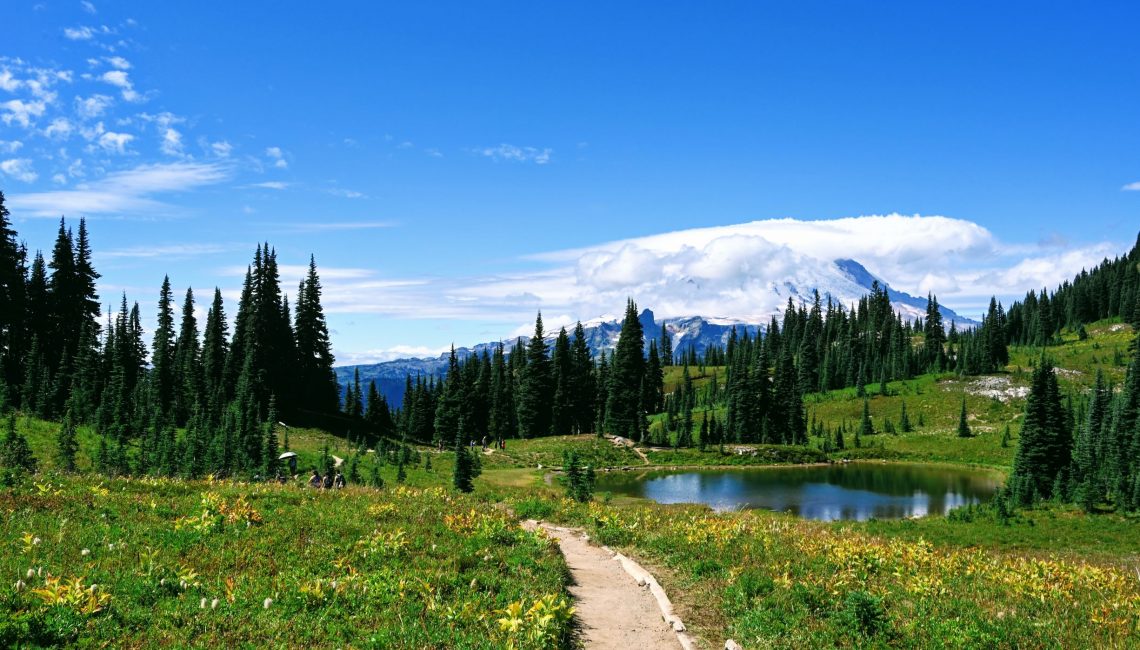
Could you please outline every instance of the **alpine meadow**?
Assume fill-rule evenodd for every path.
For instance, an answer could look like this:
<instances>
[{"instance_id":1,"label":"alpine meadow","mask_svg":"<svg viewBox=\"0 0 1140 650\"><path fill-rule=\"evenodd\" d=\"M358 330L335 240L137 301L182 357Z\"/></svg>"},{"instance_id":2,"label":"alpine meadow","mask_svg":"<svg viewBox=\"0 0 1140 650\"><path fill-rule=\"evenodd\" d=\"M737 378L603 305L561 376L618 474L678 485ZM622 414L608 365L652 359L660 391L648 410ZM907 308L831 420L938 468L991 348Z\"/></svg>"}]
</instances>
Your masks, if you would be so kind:
<instances>
[{"instance_id":1,"label":"alpine meadow","mask_svg":"<svg viewBox=\"0 0 1140 650\"><path fill-rule=\"evenodd\" d=\"M6 8L0 78L0 646L15 648L759 649L764 648L1140 648L1140 188L1136 6L842 5L474 5L452 2L257 6L209 0L193 7L70 0Z\"/></svg>"}]
</instances>

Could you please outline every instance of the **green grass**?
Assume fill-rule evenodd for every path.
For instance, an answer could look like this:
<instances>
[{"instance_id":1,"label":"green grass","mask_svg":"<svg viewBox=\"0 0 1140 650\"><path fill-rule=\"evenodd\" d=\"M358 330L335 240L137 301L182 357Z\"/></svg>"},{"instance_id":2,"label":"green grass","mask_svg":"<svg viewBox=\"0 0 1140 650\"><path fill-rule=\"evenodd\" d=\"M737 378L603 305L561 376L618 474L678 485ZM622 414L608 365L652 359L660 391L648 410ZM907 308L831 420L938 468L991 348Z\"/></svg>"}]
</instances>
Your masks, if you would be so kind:
<instances>
[{"instance_id":1,"label":"green grass","mask_svg":"<svg viewBox=\"0 0 1140 650\"><path fill-rule=\"evenodd\" d=\"M484 469L515 468L557 468L562 466L562 454L564 450L576 450L583 463L597 468L606 467L639 466L644 465L644 461L633 451L627 447L615 445L607 439L603 439L591 434L575 436L549 437L521 440L507 440L506 450L495 450L490 454L481 455Z\"/></svg>"},{"instance_id":2,"label":"green grass","mask_svg":"<svg viewBox=\"0 0 1140 650\"><path fill-rule=\"evenodd\" d=\"M36 483L1 493L0 573L8 577L0 594L0 644L4 646L73 644L89 647L246 647L272 644L296 647L504 647L515 641L522 647L552 647L566 644L570 627L565 609L545 624L530 616L516 635L502 631L497 621L511 602L521 602L523 613L544 596L563 597L567 574L562 558L549 542L518 527L514 518L478 498L454 495L440 488L320 491L291 486L37 476ZM522 637L538 633L535 642Z\"/></svg>"},{"instance_id":3,"label":"green grass","mask_svg":"<svg viewBox=\"0 0 1140 650\"><path fill-rule=\"evenodd\" d=\"M916 523L917 532L905 532L908 522L819 523L763 511L716 513L694 506L663 506L625 503L576 505L562 500L549 516L585 526L595 540L629 552L653 566L689 628L714 648L727 636L747 647L784 648L825 647L953 647L972 648L1133 647L1140 642L1140 583L1133 574L1135 555L1094 556L1092 563L1071 555L1057 557L1036 547L1030 552L958 543L941 534L933 542L923 534L945 526L959 526L963 534L995 540L994 524L953 523L937 518ZM1080 521L1068 510L1059 510L1057 526L1071 525L1075 531L1065 539L1084 537L1090 542L1100 531L1113 530L1117 543L1112 552L1135 553L1134 544L1128 544L1129 522ZM1024 538L1043 543L1062 528L1048 528ZM1050 515L1037 512L1038 521Z\"/></svg>"},{"instance_id":4,"label":"green grass","mask_svg":"<svg viewBox=\"0 0 1140 650\"><path fill-rule=\"evenodd\" d=\"M450 491L452 454L419 447L405 486L396 486L394 465L379 465L387 488L325 492L287 485L54 475L52 457L58 424L22 417L17 419L44 471L0 495L0 573L10 577L0 592L0 645L247 647L274 644L319 647L550 647L569 642L567 612L556 608L550 628L540 630L542 617L519 614L523 632L510 639L497 622L512 602L526 610L543 597L564 597L568 569L550 542L517 529L518 517L540 517L585 526L597 541L622 548L653 568L689 626L713 648L730 635L747 647L1140 647L1140 588L1136 517L1047 505L1003 519L987 506L913 520L819 523L761 511L716 514L698 506L664 506L630 498L580 505L564 500L557 477L536 468L560 468L563 450L573 449L593 467L642 467L645 462L632 450L589 435L507 441L507 449L479 455L484 471L472 497ZM861 449L851 449L864 402L850 389L807 396L808 418L833 427L846 421L848 447L831 458L879 458L978 465L1004 471L1012 462L1031 369L1042 351L1015 347L1006 373L983 378L926 375L888 385L888 396L869 385L871 416L879 432L887 418L896 424L904 399L915 432L867 436ZM1120 383L1131 330L1124 324L1105 322L1090 326L1085 342L1068 332L1045 352L1056 362L1063 390L1084 390L1099 367ZM742 456L729 444L725 455L716 450L644 450L653 466L804 463L825 460L817 449L752 444ZM318 429L289 429L289 442L302 472L317 463L326 444L333 455L351 459L355 447ZM88 427L79 427L79 467L88 470L98 439ZM956 425L963 395L975 438L957 438ZM707 385L713 372L690 368L696 387ZM680 385L681 367L666 369L667 389ZM1006 424L1014 435L1009 447L999 445ZM365 453L361 473L380 458Z\"/></svg>"}]
</instances>

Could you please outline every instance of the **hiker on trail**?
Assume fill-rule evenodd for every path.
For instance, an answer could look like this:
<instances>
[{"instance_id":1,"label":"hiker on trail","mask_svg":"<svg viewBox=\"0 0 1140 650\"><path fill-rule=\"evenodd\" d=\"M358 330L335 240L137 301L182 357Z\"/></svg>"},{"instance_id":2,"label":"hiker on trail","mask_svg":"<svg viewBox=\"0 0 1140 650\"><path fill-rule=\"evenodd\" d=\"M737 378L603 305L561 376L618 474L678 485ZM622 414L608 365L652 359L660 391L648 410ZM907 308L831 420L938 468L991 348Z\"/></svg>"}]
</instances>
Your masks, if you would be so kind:
<instances>
[{"instance_id":1,"label":"hiker on trail","mask_svg":"<svg viewBox=\"0 0 1140 650\"><path fill-rule=\"evenodd\" d=\"M286 480L284 476L282 475L280 471L279 470L276 474L275 479L274 479L276 483L281 484L285 484Z\"/></svg>"},{"instance_id":2,"label":"hiker on trail","mask_svg":"<svg viewBox=\"0 0 1140 650\"><path fill-rule=\"evenodd\" d=\"M487 436L483 436L482 441L482 448L485 452L488 448L487 441Z\"/></svg>"},{"instance_id":3,"label":"hiker on trail","mask_svg":"<svg viewBox=\"0 0 1140 650\"><path fill-rule=\"evenodd\" d=\"M336 474L333 484L334 489L341 489L346 486L346 482L345 478L342 473L338 471Z\"/></svg>"},{"instance_id":4,"label":"hiker on trail","mask_svg":"<svg viewBox=\"0 0 1140 650\"><path fill-rule=\"evenodd\" d=\"M312 469L312 475L308 482L308 486L315 488L322 488L322 478L316 469Z\"/></svg>"},{"instance_id":5,"label":"hiker on trail","mask_svg":"<svg viewBox=\"0 0 1140 650\"><path fill-rule=\"evenodd\" d=\"M331 489L333 486L333 476L331 472L330 472L324 477L323 486L324 489Z\"/></svg>"}]
</instances>

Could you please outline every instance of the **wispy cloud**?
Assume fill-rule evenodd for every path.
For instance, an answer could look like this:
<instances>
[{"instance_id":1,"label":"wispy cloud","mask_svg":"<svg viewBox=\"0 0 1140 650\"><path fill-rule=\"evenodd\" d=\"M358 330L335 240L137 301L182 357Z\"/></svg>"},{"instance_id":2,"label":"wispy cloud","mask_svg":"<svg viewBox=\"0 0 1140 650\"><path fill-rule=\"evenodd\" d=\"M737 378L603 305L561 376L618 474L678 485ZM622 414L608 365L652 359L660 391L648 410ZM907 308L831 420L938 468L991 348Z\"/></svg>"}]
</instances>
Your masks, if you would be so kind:
<instances>
[{"instance_id":1,"label":"wispy cloud","mask_svg":"<svg viewBox=\"0 0 1140 650\"><path fill-rule=\"evenodd\" d=\"M31 216L88 215L125 214L130 215L164 213L172 208L153 197L165 194L182 192L222 182L228 178L229 170L219 164L179 162L177 163L141 165L131 169L112 173L99 181L78 186L77 189L15 194L9 198L13 212L20 210Z\"/></svg>"},{"instance_id":2,"label":"wispy cloud","mask_svg":"<svg viewBox=\"0 0 1140 650\"><path fill-rule=\"evenodd\" d=\"M291 232L328 232L362 230L383 229L396 227L395 222L383 221L368 221L366 222L316 222L281 224L284 230Z\"/></svg>"},{"instance_id":3,"label":"wispy cloud","mask_svg":"<svg viewBox=\"0 0 1140 650\"><path fill-rule=\"evenodd\" d=\"M522 147L504 143L493 147L487 147L476 150L479 155L498 161L523 162L529 162L539 165L544 165L550 162L553 152L551 148Z\"/></svg>"},{"instance_id":4,"label":"wispy cloud","mask_svg":"<svg viewBox=\"0 0 1140 650\"><path fill-rule=\"evenodd\" d=\"M1130 183L1123 186L1122 189L1124 191L1140 191L1140 181Z\"/></svg>"},{"instance_id":5,"label":"wispy cloud","mask_svg":"<svg viewBox=\"0 0 1140 650\"><path fill-rule=\"evenodd\" d=\"M99 146L107 153L112 153L121 155L127 153L127 147L136 137L131 134L107 131L100 135L98 141Z\"/></svg>"},{"instance_id":6,"label":"wispy cloud","mask_svg":"<svg viewBox=\"0 0 1140 650\"><path fill-rule=\"evenodd\" d=\"M94 4L88 0L81 0L80 5L84 11L90 14L96 14L97 10Z\"/></svg>"},{"instance_id":7,"label":"wispy cloud","mask_svg":"<svg viewBox=\"0 0 1140 650\"><path fill-rule=\"evenodd\" d=\"M352 199L367 198L365 194L358 191L341 188L333 188L326 190L328 194L339 197Z\"/></svg>"},{"instance_id":8,"label":"wispy cloud","mask_svg":"<svg viewBox=\"0 0 1140 650\"><path fill-rule=\"evenodd\" d=\"M142 95L136 91L127 71L120 69L108 71L102 74L100 79L104 82L120 89L121 95L124 100L130 102L139 102L144 99Z\"/></svg>"},{"instance_id":9,"label":"wispy cloud","mask_svg":"<svg viewBox=\"0 0 1140 650\"><path fill-rule=\"evenodd\" d=\"M273 167L283 169L288 167L288 162L285 157L285 152L279 147L273 146L275 147L268 147L265 152L266 157L269 159Z\"/></svg>"},{"instance_id":10,"label":"wispy cloud","mask_svg":"<svg viewBox=\"0 0 1140 650\"><path fill-rule=\"evenodd\" d=\"M0 162L0 173L22 182L29 183L35 182L38 178L38 174L34 170L32 160L24 158L19 159L10 159Z\"/></svg>"},{"instance_id":11,"label":"wispy cloud","mask_svg":"<svg viewBox=\"0 0 1140 650\"><path fill-rule=\"evenodd\" d=\"M103 252L96 252L96 258L117 259L149 259L153 258L176 259L191 258L206 255L216 254L238 250L238 246L227 244L170 244L168 245L153 245L121 248L108 250Z\"/></svg>"},{"instance_id":12,"label":"wispy cloud","mask_svg":"<svg viewBox=\"0 0 1140 650\"><path fill-rule=\"evenodd\" d=\"M251 184L246 187L277 190L286 190L290 185L289 183L278 181L268 181Z\"/></svg>"},{"instance_id":13,"label":"wispy cloud","mask_svg":"<svg viewBox=\"0 0 1140 650\"><path fill-rule=\"evenodd\" d=\"M42 100L25 101L21 99L13 99L0 104L0 118L6 126L14 124L26 128L31 126L37 118L43 116L48 102Z\"/></svg>"},{"instance_id":14,"label":"wispy cloud","mask_svg":"<svg viewBox=\"0 0 1140 650\"><path fill-rule=\"evenodd\" d=\"M763 322L783 308L790 295L796 301L809 299L813 287L840 292L834 297L847 304L867 291L832 262L840 258L853 258L896 289L922 296L929 290L937 293L941 302L968 316L983 312L991 294L1007 302L1031 289L1050 287L1124 249L1126 244L1104 242L1065 248L999 240L985 228L969 221L942 217L886 215L814 221L783 219L678 231L531 256L525 260L538 265L534 270L457 278L428 277L418 278L344 277L326 282L326 310L337 313L374 313L396 318L428 318L528 322L539 307L545 315L587 319L614 312L630 295L662 316L726 316Z\"/></svg>"},{"instance_id":15,"label":"wispy cloud","mask_svg":"<svg viewBox=\"0 0 1140 650\"><path fill-rule=\"evenodd\" d=\"M450 348L449 346L437 347L409 345L397 345L393 347L372 349L361 352L344 351L339 349L335 351L336 360L338 365L356 365L412 358L437 357L448 352Z\"/></svg>"},{"instance_id":16,"label":"wispy cloud","mask_svg":"<svg viewBox=\"0 0 1140 650\"><path fill-rule=\"evenodd\" d=\"M0 154L13 154L23 147L23 143L17 140L13 141L0 140Z\"/></svg>"},{"instance_id":17,"label":"wispy cloud","mask_svg":"<svg viewBox=\"0 0 1140 650\"><path fill-rule=\"evenodd\" d=\"M114 99L109 96L100 94L96 94L89 97L76 97L76 110L80 117L89 119L98 117L104 114L107 109L113 105Z\"/></svg>"}]
</instances>

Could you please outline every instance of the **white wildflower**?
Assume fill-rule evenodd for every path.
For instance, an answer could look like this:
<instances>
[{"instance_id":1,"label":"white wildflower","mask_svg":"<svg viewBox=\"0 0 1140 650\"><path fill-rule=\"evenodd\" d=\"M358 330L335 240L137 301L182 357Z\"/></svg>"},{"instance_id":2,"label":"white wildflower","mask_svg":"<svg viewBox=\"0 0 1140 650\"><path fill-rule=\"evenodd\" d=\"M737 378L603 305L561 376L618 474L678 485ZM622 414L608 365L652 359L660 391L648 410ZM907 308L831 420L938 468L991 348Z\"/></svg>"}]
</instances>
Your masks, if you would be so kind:
<instances>
[{"instance_id":1,"label":"white wildflower","mask_svg":"<svg viewBox=\"0 0 1140 650\"><path fill-rule=\"evenodd\" d=\"M264 600L263 605L263 609L268 609L272 604L273 603L273 599L268 597Z\"/></svg>"},{"instance_id":2,"label":"white wildflower","mask_svg":"<svg viewBox=\"0 0 1140 650\"><path fill-rule=\"evenodd\" d=\"M85 548L81 550L81 554L82 556L86 556L90 555L90 550L86 548Z\"/></svg>"},{"instance_id":3,"label":"white wildflower","mask_svg":"<svg viewBox=\"0 0 1140 650\"><path fill-rule=\"evenodd\" d=\"M218 598L214 598L211 602L211 609L216 609L219 603L219 599Z\"/></svg>"},{"instance_id":4,"label":"white wildflower","mask_svg":"<svg viewBox=\"0 0 1140 650\"><path fill-rule=\"evenodd\" d=\"M205 609L206 607L207 599L204 597L200 599L200 609Z\"/></svg>"}]
</instances>

